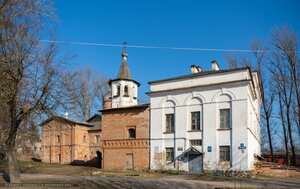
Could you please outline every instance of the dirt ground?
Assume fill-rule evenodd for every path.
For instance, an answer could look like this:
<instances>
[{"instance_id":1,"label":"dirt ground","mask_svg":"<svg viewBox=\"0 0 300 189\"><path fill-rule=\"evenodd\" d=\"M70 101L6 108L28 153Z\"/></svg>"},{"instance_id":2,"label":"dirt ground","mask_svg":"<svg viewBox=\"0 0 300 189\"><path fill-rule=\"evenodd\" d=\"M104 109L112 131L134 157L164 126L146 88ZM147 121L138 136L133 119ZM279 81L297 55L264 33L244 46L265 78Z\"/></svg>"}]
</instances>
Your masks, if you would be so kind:
<instances>
[{"instance_id":1,"label":"dirt ground","mask_svg":"<svg viewBox=\"0 0 300 189\"><path fill-rule=\"evenodd\" d=\"M203 180L195 179L195 176L183 175L168 175L158 178L140 178L136 176L136 178L128 176L124 177L116 176L70 176L47 174L21 174L21 179L23 184L36 184L26 187L17 187L17 185L11 185L10 187L2 181L0 181L0 188L9 188L7 189L16 188L35 188L39 189L44 188L50 188L54 189L59 188L72 188L76 189L80 188L89 189L87 188L120 189L147 189L145 188L154 189L168 189L172 188L195 189L210 188L214 189L219 188L265 188L263 189L272 188L299 188L300 184L300 179L296 178L282 179L282 180L267 178L246 179L218 180ZM42 184L45 186L45 183L60 184L64 186L59 186L43 187L37 184Z\"/></svg>"},{"instance_id":2,"label":"dirt ground","mask_svg":"<svg viewBox=\"0 0 300 189\"><path fill-rule=\"evenodd\" d=\"M135 189L162 189L179 188L188 189L215 188L257 188L300 188L300 178L293 177L287 178L277 178L257 176L254 178L240 178L220 177L209 175L200 175L178 174L170 172L164 173L150 172L101 170L96 168L91 167L75 166L55 164L38 164L24 163L21 164L21 175L22 185L9 185L0 174L0 189L5 188L11 189L14 188L38 189L51 188L51 189L64 188L73 189L84 188L88 189L93 188L116 189L126 188ZM0 162L0 172L4 172L6 170L5 166L1 166Z\"/></svg>"}]
</instances>

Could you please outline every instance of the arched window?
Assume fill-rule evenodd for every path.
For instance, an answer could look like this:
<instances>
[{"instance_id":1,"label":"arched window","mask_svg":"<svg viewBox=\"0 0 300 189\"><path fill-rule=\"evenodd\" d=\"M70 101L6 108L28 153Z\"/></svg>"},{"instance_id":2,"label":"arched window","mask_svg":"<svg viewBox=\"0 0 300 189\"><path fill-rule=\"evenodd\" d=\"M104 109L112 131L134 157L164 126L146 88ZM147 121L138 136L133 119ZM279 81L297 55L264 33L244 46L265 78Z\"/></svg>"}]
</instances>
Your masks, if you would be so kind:
<instances>
[{"instance_id":1,"label":"arched window","mask_svg":"<svg viewBox=\"0 0 300 189\"><path fill-rule=\"evenodd\" d=\"M117 92L116 96L120 96L120 85L118 85L117 88Z\"/></svg>"},{"instance_id":2,"label":"arched window","mask_svg":"<svg viewBox=\"0 0 300 189\"><path fill-rule=\"evenodd\" d=\"M61 136L57 135L57 142L60 143L60 137Z\"/></svg>"},{"instance_id":3,"label":"arched window","mask_svg":"<svg viewBox=\"0 0 300 189\"><path fill-rule=\"evenodd\" d=\"M128 85L125 85L124 90L124 96L129 97Z\"/></svg>"},{"instance_id":4,"label":"arched window","mask_svg":"<svg viewBox=\"0 0 300 189\"><path fill-rule=\"evenodd\" d=\"M84 142L86 142L86 136L84 134L83 141Z\"/></svg>"}]
</instances>

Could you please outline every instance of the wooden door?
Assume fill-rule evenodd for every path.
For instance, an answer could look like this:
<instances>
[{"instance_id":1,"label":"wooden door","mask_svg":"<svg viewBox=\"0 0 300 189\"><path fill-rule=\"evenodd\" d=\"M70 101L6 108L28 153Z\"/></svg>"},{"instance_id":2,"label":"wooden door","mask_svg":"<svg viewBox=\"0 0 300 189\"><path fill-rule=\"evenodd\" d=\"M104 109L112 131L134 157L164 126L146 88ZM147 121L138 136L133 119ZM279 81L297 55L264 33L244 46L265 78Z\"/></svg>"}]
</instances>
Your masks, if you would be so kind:
<instances>
[{"instance_id":1,"label":"wooden door","mask_svg":"<svg viewBox=\"0 0 300 189\"><path fill-rule=\"evenodd\" d=\"M133 170L134 169L133 160L133 154L126 154L126 169L129 170Z\"/></svg>"}]
</instances>

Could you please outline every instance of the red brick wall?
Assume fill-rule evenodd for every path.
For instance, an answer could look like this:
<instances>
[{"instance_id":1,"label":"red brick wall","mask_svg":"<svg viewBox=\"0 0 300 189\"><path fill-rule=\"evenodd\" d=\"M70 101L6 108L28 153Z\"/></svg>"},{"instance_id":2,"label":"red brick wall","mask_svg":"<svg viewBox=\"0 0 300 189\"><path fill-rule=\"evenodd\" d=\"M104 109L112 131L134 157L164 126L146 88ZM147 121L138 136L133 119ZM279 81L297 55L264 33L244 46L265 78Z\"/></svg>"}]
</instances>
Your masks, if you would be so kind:
<instances>
[{"instance_id":1,"label":"red brick wall","mask_svg":"<svg viewBox=\"0 0 300 189\"><path fill-rule=\"evenodd\" d=\"M72 124L62 121L53 120L43 126L41 139L42 141L42 147L41 158L43 162L54 163L58 163L67 164L72 163L75 161L81 161L83 162L89 160L90 156L89 141L88 127L77 125ZM58 134L60 137L60 142L57 141ZM87 136L85 142L83 140L83 136ZM59 153L61 157L61 161L59 161Z\"/></svg>"},{"instance_id":2,"label":"red brick wall","mask_svg":"<svg viewBox=\"0 0 300 189\"><path fill-rule=\"evenodd\" d=\"M149 168L149 149L148 147L146 148L139 148L127 149L123 148L117 149L104 149L104 169L112 169L125 170L126 168L126 154L133 154L133 164L134 170L148 170Z\"/></svg>"},{"instance_id":3,"label":"red brick wall","mask_svg":"<svg viewBox=\"0 0 300 189\"><path fill-rule=\"evenodd\" d=\"M133 154L133 162L135 170L144 170L149 169L149 113L149 107L142 108L137 108L119 109L104 111L102 113L102 137L103 141L104 163L104 169L119 169L123 170L126 169L126 154ZM128 139L128 127L135 127L136 131L136 139Z\"/></svg>"}]
</instances>

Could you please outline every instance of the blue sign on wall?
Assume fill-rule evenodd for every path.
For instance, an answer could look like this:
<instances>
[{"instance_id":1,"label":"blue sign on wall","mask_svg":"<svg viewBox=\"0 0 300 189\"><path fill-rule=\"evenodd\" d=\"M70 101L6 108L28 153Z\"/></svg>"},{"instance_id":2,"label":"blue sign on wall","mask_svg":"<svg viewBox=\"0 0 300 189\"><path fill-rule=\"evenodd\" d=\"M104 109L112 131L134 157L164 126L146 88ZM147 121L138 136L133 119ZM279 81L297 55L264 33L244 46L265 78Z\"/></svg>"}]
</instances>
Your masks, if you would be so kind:
<instances>
[{"instance_id":1,"label":"blue sign on wall","mask_svg":"<svg viewBox=\"0 0 300 189\"><path fill-rule=\"evenodd\" d=\"M208 152L212 152L212 147L210 146L208 146L207 149Z\"/></svg>"},{"instance_id":2,"label":"blue sign on wall","mask_svg":"<svg viewBox=\"0 0 300 189\"><path fill-rule=\"evenodd\" d=\"M245 147L244 143L240 143L240 147L239 145L238 149L246 149L246 145Z\"/></svg>"}]
</instances>

